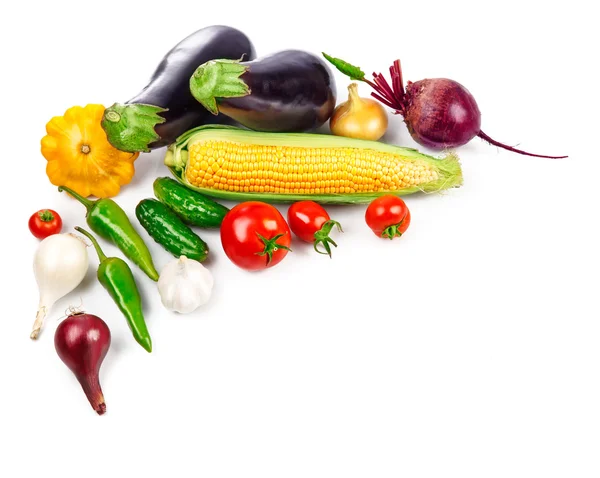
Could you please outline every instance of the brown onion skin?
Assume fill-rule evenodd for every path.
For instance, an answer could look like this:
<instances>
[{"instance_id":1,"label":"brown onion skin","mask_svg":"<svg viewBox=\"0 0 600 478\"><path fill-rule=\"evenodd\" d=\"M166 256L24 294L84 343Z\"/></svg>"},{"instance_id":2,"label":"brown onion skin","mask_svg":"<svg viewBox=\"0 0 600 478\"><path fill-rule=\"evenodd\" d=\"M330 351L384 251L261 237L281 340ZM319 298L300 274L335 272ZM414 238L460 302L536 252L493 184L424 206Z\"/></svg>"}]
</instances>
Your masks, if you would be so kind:
<instances>
[{"instance_id":1,"label":"brown onion skin","mask_svg":"<svg viewBox=\"0 0 600 478\"><path fill-rule=\"evenodd\" d=\"M74 374L80 383L91 405L100 416L106 412L106 406L99 380L100 367L110 346L111 340L110 330L105 322L95 315L80 313L71 315L60 323L56 330L54 339L56 352L62 360Z\"/></svg>"},{"instance_id":2,"label":"brown onion skin","mask_svg":"<svg viewBox=\"0 0 600 478\"><path fill-rule=\"evenodd\" d=\"M479 134L481 127L481 114L473 95L463 86L459 83L449 79L437 78L421 80L413 83L409 82L406 88L406 108L404 118L409 131L414 140L421 145L438 150L457 147L465 144Z\"/></svg>"},{"instance_id":3,"label":"brown onion skin","mask_svg":"<svg viewBox=\"0 0 600 478\"><path fill-rule=\"evenodd\" d=\"M358 95L357 83L351 83L348 88L348 100L338 105L334 110L330 120L330 130L334 135L367 140L378 141L385 133L388 126L388 121L387 112L379 102L370 98L363 98Z\"/></svg>"}]
</instances>

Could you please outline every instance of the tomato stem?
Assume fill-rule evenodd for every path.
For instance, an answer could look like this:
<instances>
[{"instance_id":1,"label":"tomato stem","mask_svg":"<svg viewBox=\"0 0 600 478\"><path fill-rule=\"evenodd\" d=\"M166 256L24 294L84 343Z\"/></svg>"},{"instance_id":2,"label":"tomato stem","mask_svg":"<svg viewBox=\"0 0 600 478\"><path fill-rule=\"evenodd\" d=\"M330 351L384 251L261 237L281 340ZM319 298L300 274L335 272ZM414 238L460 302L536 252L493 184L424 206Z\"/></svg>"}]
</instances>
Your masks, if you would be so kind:
<instances>
[{"instance_id":1,"label":"tomato stem","mask_svg":"<svg viewBox=\"0 0 600 478\"><path fill-rule=\"evenodd\" d=\"M381 237L390 239L391 240L395 238L396 237L400 237L403 233L399 231L399 229L402 225L404 221L401 221L400 223L393 225L389 226L382 232Z\"/></svg>"},{"instance_id":2,"label":"tomato stem","mask_svg":"<svg viewBox=\"0 0 600 478\"><path fill-rule=\"evenodd\" d=\"M286 250L290 252L293 251L288 247L279 243L275 242L285 234L283 233L277 235L271 239L266 238L257 232L256 233L260 240L264 243L265 247L263 251L255 254L261 256L267 255L267 265L271 262L273 255L277 250L282 249Z\"/></svg>"},{"instance_id":3,"label":"tomato stem","mask_svg":"<svg viewBox=\"0 0 600 478\"><path fill-rule=\"evenodd\" d=\"M52 221L54 219L54 215L49 210L45 209L46 210L43 210L38 213L41 220L41 221L46 222Z\"/></svg>"},{"instance_id":4,"label":"tomato stem","mask_svg":"<svg viewBox=\"0 0 600 478\"><path fill-rule=\"evenodd\" d=\"M322 254L327 254L330 258L332 257L330 244L337 248L337 244L328 236L332 230L336 226L339 232L343 232L341 225L339 222L333 220L329 220L324 223L319 231L315 232L314 237L315 238L314 245L314 249L317 253ZM321 246L326 250L324 251L319 250L318 246Z\"/></svg>"}]
</instances>

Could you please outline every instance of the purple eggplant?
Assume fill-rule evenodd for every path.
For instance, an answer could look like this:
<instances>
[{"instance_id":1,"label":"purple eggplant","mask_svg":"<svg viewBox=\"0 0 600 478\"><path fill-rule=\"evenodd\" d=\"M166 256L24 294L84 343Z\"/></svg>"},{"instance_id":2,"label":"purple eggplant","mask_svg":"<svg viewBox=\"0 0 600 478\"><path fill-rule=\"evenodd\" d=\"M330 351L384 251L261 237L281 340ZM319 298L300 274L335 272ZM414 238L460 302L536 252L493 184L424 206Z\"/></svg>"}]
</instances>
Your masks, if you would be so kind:
<instances>
[{"instance_id":1,"label":"purple eggplant","mask_svg":"<svg viewBox=\"0 0 600 478\"><path fill-rule=\"evenodd\" d=\"M111 144L121 150L131 152L146 151L168 145L187 130L208 123L222 122L223 116L215 117L193 98L189 88L189 78L199 66L212 59L245 59L250 60L254 58L254 48L247 36L236 29L226 26L209 26L194 33L183 40L167 53L156 69L147 86L138 94L124 104L117 103L106 109L102 122L103 127Z\"/></svg>"},{"instance_id":2,"label":"purple eggplant","mask_svg":"<svg viewBox=\"0 0 600 478\"><path fill-rule=\"evenodd\" d=\"M252 61L245 61L225 59L212 60L198 67L190 79L190 89L193 95L207 110L216 115L220 112L252 130L275 132L299 132L319 127L329 119L335 107L336 97L334 79L328 67L319 57L303 51L286 50Z\"/></svg>"}]
</instances>

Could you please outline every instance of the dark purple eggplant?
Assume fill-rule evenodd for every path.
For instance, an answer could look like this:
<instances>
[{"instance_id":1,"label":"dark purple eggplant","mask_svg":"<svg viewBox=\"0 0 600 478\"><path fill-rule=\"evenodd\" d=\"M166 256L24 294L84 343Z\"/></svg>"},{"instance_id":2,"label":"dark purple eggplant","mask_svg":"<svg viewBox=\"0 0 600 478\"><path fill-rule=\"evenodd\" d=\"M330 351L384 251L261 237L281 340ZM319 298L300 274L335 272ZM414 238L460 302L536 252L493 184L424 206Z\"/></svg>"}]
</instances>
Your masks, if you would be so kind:
<instances>
[{"instance_id":1,"label":"dark purple eggplant","mask_svg":"<svg viewBox=\"0 0 600 478\"><path fill-rule=\"evenodd\" d=\"M329 119L335 107L336 97L334 80L328 67L319 57L303 51L286 50L252 61L246 61L223 59L209 61L198 68L190 79L190 89L195 98L209 111L215 114L222 113L252 130L275 132L299 132L319 127Z\"/></svg>"},{"instance_id":2,"label":"dark purple eggplant","mask_svg":"<svg viewBox=\"0 0 600 478\"><path fill-rule=\"evenodd\" d=\"M245 59L250 60L254 58L254 48L247 36L236 29L226 26L209 26L194 33L183 40L167 53L156 69L147 86L138 94L124 104L117 103L106 109L102 122L109 141L115 147L126 152L146 151L168 145L187 130L208 123L214 123L224 119L211 114L195 100L189 89L189 78L199 66L212 59Z\"/></svg>"}]
</instances>

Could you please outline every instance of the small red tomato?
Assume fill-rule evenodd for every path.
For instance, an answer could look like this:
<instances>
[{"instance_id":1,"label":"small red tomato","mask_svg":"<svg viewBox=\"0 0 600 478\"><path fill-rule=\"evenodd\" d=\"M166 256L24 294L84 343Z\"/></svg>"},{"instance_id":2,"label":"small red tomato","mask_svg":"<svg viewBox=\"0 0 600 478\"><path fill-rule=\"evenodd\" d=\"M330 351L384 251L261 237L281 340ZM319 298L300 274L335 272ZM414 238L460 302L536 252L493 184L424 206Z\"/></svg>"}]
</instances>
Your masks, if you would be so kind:
<instances>
[{"instance_id":1,"label":"small red tomato","mask_svg":"<svg viewBox=\"0 0 600 478\"><path fill-rule=\"evenodd\" d=\"M291 205L287 215L290 228L300 239L306 242L313 243L315 251L322 254L328 254L331 258L331 251L330 244L337 248L337 244L328 236L335 225L342 232L341 225L336 221L332 220L324 208L318 204L312 201L300 201ZM319 244L323 246L325 252L318 249Z\"/></svg>"},{"instance_id":2,"label":"small red tomato","mask_svg":"<svg viewBox=\"0 0 600 478\"><path fill-rule=\"evenodd\" d=\"M28 225L31 232L37 239L43 239L54 234L60 233L62 226L62 220L58 213L53 210L47 209L42 209L35 213L30 217Z\"/></svg>"},{"instance_id":3,"label":"small red tomato","mask_svg":"<svg viewBox=\"0 0 600 478\"><path fill-rule=\"evenodd\" d=\"M366 211L365 218L367 224L377 236L392 239L395 237L400 237L409 227L411 218L410 213L404 201L399 197L392 195L386 195L377 198L370 203Z\"/></svg>"},{"instance_id":4,"label":"small red tomato","mask_svg":"<svg viewBox=\"0 0 600 478\"><path fill-rule=\"evenodd\" d=\"M290 251L291 233L287 223L279 211L274 207L266 203L255 201L240 203L229 211L223 220L220 231L221 239L225 253L232 262L243 269L252 270L261 270L278 264Z\"/></svg>"}]
</instances>

